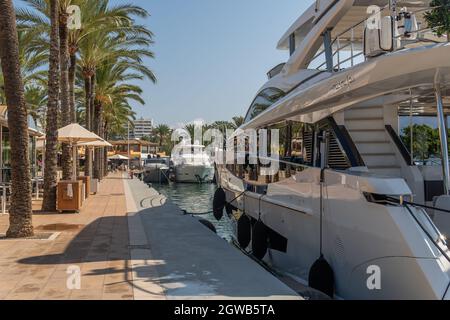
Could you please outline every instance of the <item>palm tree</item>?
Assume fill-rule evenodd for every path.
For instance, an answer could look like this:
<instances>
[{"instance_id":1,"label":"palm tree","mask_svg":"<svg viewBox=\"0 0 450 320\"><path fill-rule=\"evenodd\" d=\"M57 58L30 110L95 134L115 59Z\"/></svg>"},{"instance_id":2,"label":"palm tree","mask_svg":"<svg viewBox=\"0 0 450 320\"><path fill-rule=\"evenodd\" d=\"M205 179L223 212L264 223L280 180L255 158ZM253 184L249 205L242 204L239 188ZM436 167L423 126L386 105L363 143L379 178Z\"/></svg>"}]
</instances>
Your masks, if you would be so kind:
<instances>
[{"instance_id":1,"label":"palm tree","mask_svg":"<svg viewBox=\"0 0 450 320\"><path fill-rule=\"evenodd\" d=\"M237 116L232 118L233 124L235 129L237 129L243 125L245 120L244 117L240 116Z\"/></svg>"},{"instance_id":2,"label":"palm tree","mask_svg":"<svg viewBox=\"0 0 450 320\"><path fill-rule=\"evenodd\" d=\"M69 89L69 43L68 16L67 9L69 5L71 5L72 0L59 0L59 22L60 64L60 125L63 127L69 125L71 122ZM65 180L70 180L72 173L72 161L71 148L69 144L63 143L62 146L62 160L61 158L63 178Z\"/></svg>"},{"instance_id":3,"label":"palm tree","mask_svg":"<svg viewBox=\"0 0 450 320\"><path fill-rule=\"evenodd\" d=\"M73 2L70 0L60 0L57 2L58 8L58 24L60 64L60 118L62 127L70 124L69 79L69 67L68 34L67 22L68 20L67 7ZM31 42L37 52L42 53L48 51L48 38L45 36L50 33L51 28L48 17L50 12L50 0L28 0L28 2L36 11L31 12L27 9L19 9L18 14L18 22L25 24L20 27L36 37L36 39ZM64 179L69 179L71 175L71 153L69 144L62 144L62 166ZM35 13L37 11L41 14L36 16Z\"/></svg>"},{"instance_id":4,"label":"palm tree","mask_svg":"<svg viewBox=\"0 0 450 320\"><path fill-rule=\"evenodd\" d=\"M127 123L128 123L135 119L135 114L132 109L130 105L126 102L122 101L112 101L114 102L105 105L104 110L104 125L105 139L108 140L114 136L125 137L127 134Z\"/></svg>"},{"instance_id":5,"label":"palm tree","mask_svg":"<svg viewBox=\"0 0 450 320\"><path fill-rule=\"evenodd\" d=\"M44 52L37 52L29 45L32 43L34 34L23 30L18 30L19 56L19 60L22 78L25 88L30 85L36 87L42 87L42 84L45 83L45 72L42 68L48 61L48 54ZM0 105L5 103L3 74L0 70Z\"/></svg>"},{"instance_id":6,"label":"palm tree","mask_svg":"<svg viewBox=\"0 0 450 320\"><path fill-rule=\"evenodd\" d=\"M57 148L58 110L58 103L60 79L59 50L59 13L58 0L50 0L50 17L51 21L50 44L49 62L48 83L48 98L46 126L46 148L44 182L44 194L42 210L51 212L56 211L56 197L57 175Z\"/></svg>"},{"instance_id":7,"label":"palm tree","mask_svg":"<svg viewBox=\"0 0 450 320\"><path fill-rule=\"evenodd\" d=\"M135 114L129 104L126 100L121 101L119 100L112 100L111 103L107 103L103 108L103 125L104 139L109 140L113 136L127 136L127 124L135 119ZM103 168L107 168L107 149L105 148L103 155Z\"/></svg>"},{"instance_id":8,"label":"palm tree","mask_svg":"<svg viewBox=\"0 0 450 320\"><path fill-rule=\"evenodd\" d=\"M45 108L47 104L47 93L43 86L39 86L34 84L33 85L25 86L25 98L29 115L30 115L33 120L36 127L43 124L43 116L45 112Z\"/></svg>"},{"instance_id":9,"label":"palm tree","mask_svg":"<svg viewBox=\"0 0 450 320\"><path fill-rule=\"evenodd\" d=\"M160 124L153 129L153 134L158 137L159 145L161 147L162 147L166 140L170 135L172 131L170 127L168 125L164 124Z\"/></svg>"},{"instance_id":10,"label":"palm tree","mask_svg":"<svg viewBox=\"0 0 450 320\"><path fill-rule=\"evenodd\" d=\"M14 238L31 236L34 234L32 220L31 176L28 148L29 144L27 114L24 93L24 88L19 59L19 46L14 7L11 0L4 0L0 2L0 51L1 67L4 79L4 91L6 100L8 107L8 122L10 133L12 181L12 187L10 215L10 225L6 236Z\"/></svg>"},{"instance_id":11,"label":"palm tree","mask_svg":"<svg viewBox=\"0 0 450 320\"><path fill-rule=\"evenodd\" d=\"M4 90L4 80L3 75L0 67L0 105L6 103L6 100Z\"/></svg>"},{"instance_id":12,"label":"palm tree","mask_svg":"<svg viewBox=\"0 0 450 320\"><path fill-rule=\"evenodd\" d=\"M148 12L144 9L140 7L128 4L117 6L110 8L108 7L109 0L98 0L96 1L85 1L81 7L82 11L82 28L79 30L72 30L69 34L69 48L70 58L69 77L71 100L71 105L74 121L76 121L75 98L75 78L77 62L77 54L80 45L90 34L98 31L99 29L113 33L119 34L144 34L151 38L152 34L149 30L144 27L136 25L131 17L136 16L142 18L148 18Z\"/></svg>"},{"instance_id":13,"label":"palm tree","mask_svg":"<svg viewBox=\"0 0 450 320\"><path fill-rule=\"evenodd\" d=\"M104 37L108 37L120 39L124 37L136 38L135 43L151 43L152 33L144 27L135 23L133 16L148 17L148 12L138 6L128 5L120 5L109 8L109 0L59 0L59 26L61 73L61 120L63 125L76 121L75 94L75 86L76 70L79 63L77 55L82 44L86 48L90 48L93 53L99 53L99 50L95 50L98 41L102 42ZM18 9L17 19L22 23L22 28L33 33L35 37L33 44L35 50L42 52L48 51L48 35L50 31L49 6L49 0L25 0L33 10L26 8ZM89 111L85 113L86 127L91 130L95 129L93 122L95 87L96 65L106 57L100 55L97 60L93 59L82 68L85 76L86 107ZM78 30L67 30L67 7L73 4L78 5L82 11L82 28ZM69 175L70 171L70 151L66 146L63 150L63 170L64 176Z\"/></svg>"},{"instance_id":14,"label":"palm tree","mask_svg":"<svg viewBox=\"0 0 450 320\"><path fill-rule=\"evenodd\" d=\"M95 112L94 122L99 126L98 131L100 136L105 137L106 133L104 124L105 120L105 106L113 103L113 101L117 103L128 104L129 101L133 100L143 105L144 102L140 95L143 91L140 87L127 83L133 80L143 80L145 75L140 72L133 72L134 64L123 60L112 60L104 62L97 70L96 75L96 89L94 102ZM105 162L105 156L104 148L99 148L94 166L94 177L103 177L105 174L104 166ZM146 69L147 73L152 71Z\"/></svg>"},{"instance_id":15,"label":"palm tree","mask_svg":"<svg viewBox=\"0 0 450 320\"><path fill-rule=\"evenodd\" d=\"M104 62L120 63L125 64L127 68L135 71L155 82L156 78L152 71L143 65L142 57L153 57L153 53L146 48L153 42L148 37L138 35L117 37L102 31L96 33L91 33L80 45L80 57L79 62L81 70L85 83L85 87L86 105L85 103L86 124L91 130L100 135L101 125L102 104L96 103L97 70ZM95 177L100 179L97 169ZM88 169L84 172L89 175Z\"/></svg>"},{"instance_id":16,"label":"palm tree","mask_svg":"<svg viewBox=\"0 0 450 320\"><path fill-rule=\"evenodd\" d=\"M105 128L105 113L101 110L106 107L104 101L96 96L101 97L104 93L96 94L99 84L97 71L105 62L115 64L126 64L126 69L131 70L133 74L156 81L154 74L143 63L143 58L153 58L153 53L147 49L152 43L152 33L145 27L137 24L134 18L139 17L144 18L149 16L147 11L137 6L127 5L109 6L109 0L58 0L58 27L59 53L61 62L60 71L61 126L71 121L77 120L76 114L82 116L87 128L101 135L106 135ZM27 46L27 52L45 53L48 55L50 34L53 29L50 6L51 0L24 0L29 6L18 10L17 17L22 30L33 37ZM78 5L82 12L82 28L78 30L67 30L67 7L73 4ZM77 95L80 75L84 89L84 95L82 99ZM62 162L69 173L69 154L64 152L66 161ZM127 100L139 96L139 92L128 92ZM123 80L119 85L123 89L133 78ZM77 101L82 101L85 110L77 110L76 105ZM113 104L125 106L129 103L121 100ZM86 166L85 174L92 175L89 171L90 166ZM90 161L88 153L86 161ZM135 89L131 85L128 89ZM50 115L47 113L47 122Z\"/></svg>"},{"instance_id":17,"label":"palm tree","mask_svg":"<svg viewBox=\"0 0 450 320\"><path fill-rule=\"evenodd\" d=\"M47 75L45 70L42 67L48 63L48 51L36 51L32 44L34 40L34 33L27 30L18 30L19 52L19 59L21 67L21 71L23 80L25 86L30 85L37 84L41 85L45 83L45 79Z\"/></svg>"}]
</instances>

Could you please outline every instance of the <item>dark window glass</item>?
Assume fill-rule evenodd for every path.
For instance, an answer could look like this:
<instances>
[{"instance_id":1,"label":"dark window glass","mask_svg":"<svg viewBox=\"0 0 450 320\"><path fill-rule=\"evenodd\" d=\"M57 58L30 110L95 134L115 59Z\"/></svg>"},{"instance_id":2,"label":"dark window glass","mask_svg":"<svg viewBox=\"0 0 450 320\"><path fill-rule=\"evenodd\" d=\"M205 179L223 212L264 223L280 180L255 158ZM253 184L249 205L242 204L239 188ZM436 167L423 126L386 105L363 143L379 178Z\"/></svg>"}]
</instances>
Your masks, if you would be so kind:
<instances>
[{"instance_id":1,"label":"dark window glass","mask_svg":"<svg viewBox=\"0 0 450 320\"><path fill-rule=\"evenodd\" d=\"M285 94L283 91L276 88L269 88L264 90L256 97L251 106L247 114L246 118L246 122L250 121L260 114L265 111L275 103L285 96Z\"/></svg>"}]
</instances>

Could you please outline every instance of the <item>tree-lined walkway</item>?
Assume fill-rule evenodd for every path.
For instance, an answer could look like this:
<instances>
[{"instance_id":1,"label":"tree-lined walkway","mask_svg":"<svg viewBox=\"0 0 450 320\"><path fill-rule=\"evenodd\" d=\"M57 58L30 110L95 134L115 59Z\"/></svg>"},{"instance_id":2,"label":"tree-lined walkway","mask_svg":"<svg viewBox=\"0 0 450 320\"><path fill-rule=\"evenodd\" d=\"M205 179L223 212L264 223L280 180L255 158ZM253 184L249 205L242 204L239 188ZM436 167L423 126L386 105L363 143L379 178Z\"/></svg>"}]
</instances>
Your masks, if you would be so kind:
<instances>
[{"instance_id":1,"label":"tree-lined walkway","mask_svg":"<svg viewBox=\"0 0 450 320\"><path fill-rule=\"evenodd\" d=\"M0 240L0 299L134 299L131 281L130 259L126 201L124 193L123 179L117 175L112 175L101 184L99 194L90 197L79 214L34 215L33 222L37 234L47 233L55 231L60 233L55 240ZM80 290L69 290L67 286L68 275L66 270L71 266L78 266L82 273ZM8 226L8 216L0 216L0 233L5 233Z\"/></svg>"}]
</instances>

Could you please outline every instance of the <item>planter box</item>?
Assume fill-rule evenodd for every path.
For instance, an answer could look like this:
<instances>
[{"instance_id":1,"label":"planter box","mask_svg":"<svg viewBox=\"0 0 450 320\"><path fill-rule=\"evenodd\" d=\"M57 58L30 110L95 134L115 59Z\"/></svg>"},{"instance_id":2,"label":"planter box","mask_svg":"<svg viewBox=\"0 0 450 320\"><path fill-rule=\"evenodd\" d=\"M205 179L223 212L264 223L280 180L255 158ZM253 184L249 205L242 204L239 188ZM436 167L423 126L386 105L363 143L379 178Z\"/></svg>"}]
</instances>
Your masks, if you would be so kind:
<instances>
[{"instance_id":1,"label":"planter box","mask_svg":"<svg viewBox=\"0 0 450 320\"><path fill-rule=\"evenodd\" d=\"M59 181L57 188L57 211L78 211L81 209L83 200L83 181ZM70 195L69 191L70 186L72 187L72 191Z\"/></svg>"}]
</instances>

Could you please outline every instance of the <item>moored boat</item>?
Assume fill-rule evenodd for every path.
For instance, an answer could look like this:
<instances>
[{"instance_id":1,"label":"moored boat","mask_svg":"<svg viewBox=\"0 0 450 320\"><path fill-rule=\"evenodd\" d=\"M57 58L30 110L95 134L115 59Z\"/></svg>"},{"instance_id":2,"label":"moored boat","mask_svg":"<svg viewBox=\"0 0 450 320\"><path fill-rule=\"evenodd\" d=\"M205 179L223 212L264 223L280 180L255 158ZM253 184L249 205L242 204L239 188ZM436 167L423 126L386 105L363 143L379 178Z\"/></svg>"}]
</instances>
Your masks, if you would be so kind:
<instances>
[{"instance_id":1,"label":"moored boat","mask_svg":"<svg viewBox=\"0 0 450 320\"><path fill-rule=\"evenodd\" d=\"M205 146L201 145L183 145L176 154L172 155L172 159L176 182L183 183L211 183L214 178L214 166L212 161L205 151Z\"/></svg>"},{"instance_id":2,"label":"moored boat","mask_svg":"<svg viewBox=\"0 0 450 320\"><path fill-rule=\"evenodd\" d=\"M279 49L288 49L291 55L287 63L278 66L269 72L269 81L261 88L247 112L244 124L229 141L228 146L237 146L241 134L246 130L280 132L281 141L276 156L271 148L263 152L268 157L251 164L246 156L246 161L223 165L218 165L217 177L221 188L215 202L225 206L235 222L237 244L277 270L337 298L348 299L450 299L450 251L444 235L450 235L449 208L450 179L445 118L450 94L450 44L427 29L423 17L428 8L429 1L374 1L369 3L382 6L375 13L379 19L376 29L368 26L367 1L332 0L316 2L297 20L279 42ZM417 165L400 137L400 117L435 114L441 136L442 166ZM279 170L265 171L261 160L276 162ZM245 144L251 143L247 136Z\"/></svg>"},{"instance_id":3,"label":"moored boat","mask_svg":"<svg viewBox=\"0 0 450 320\"><path fill-rule=\"evenodd\" d=\"M143 171L144 177L143 179L145 183L155 183L164 184L169 182L170 170L170 157L161 157L159 158L149 158L144 161L144 169Z\"/></svg>"}]
</instances>

